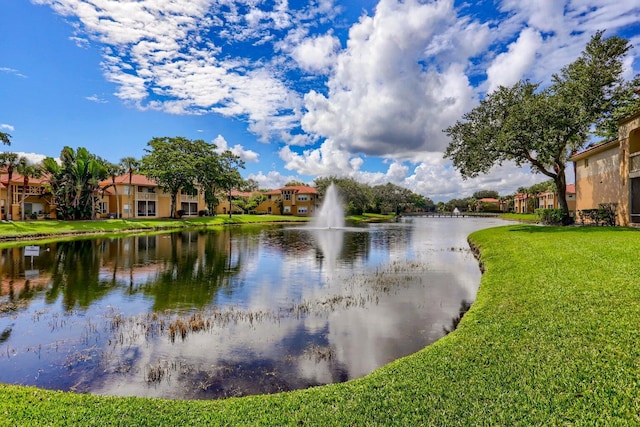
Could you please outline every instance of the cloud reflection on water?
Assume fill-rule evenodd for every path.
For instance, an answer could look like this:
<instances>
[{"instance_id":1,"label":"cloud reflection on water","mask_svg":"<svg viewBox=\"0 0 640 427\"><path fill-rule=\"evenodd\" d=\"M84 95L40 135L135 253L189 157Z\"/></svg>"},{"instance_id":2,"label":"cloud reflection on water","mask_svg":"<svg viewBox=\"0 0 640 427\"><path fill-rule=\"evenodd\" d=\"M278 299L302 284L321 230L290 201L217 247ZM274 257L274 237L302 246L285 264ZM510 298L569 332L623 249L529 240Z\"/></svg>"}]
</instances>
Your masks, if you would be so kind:
<instances>
[{"instance_id":1,"label":"cloud reflection on water","mask_svg":"<svg viewBox=\"0 0 640 427\"><path fill-rule=\"evenodd\" d=\"M473 230L498 223L485 220L419 219L403 223L371 225L366 231L268 228L256 234L194 234L145 240L143 249L139 240L102 245L101 252L118 255L100 262L101 280L115 277L111 290L102 294L83 311L68 314L67 325L51 332L51 339L79 345L86 341L92 360L79 360L59 387L104 394L202 399L250 393L272 392L357 378L399 357L410 354L443 335L457 314L462 301L473 301L480 277L477 263L467 249L466 236ZM110 317L115 312L134 317L171 295L187 302L199 295L212 299L191 309L240 312L236 320L171 342L166 335L148 337L136 330L124 330L126 341L121 347L107 344ZM12 320L13 333L4 345L17 349L19 357L0 360L0 381L25 383L56 388L56 383L43 379L70 372L65 366L69 359L46 349L41 355L47 369L38 381L33 374L11 377L11 365L26 372L28 365L40 370L35 354L22 349L35 346L45 336L30 336L32 330L55 321L57 301L44 302L42 293L36 295L31 307ZM168 376L156 384L145 381L149 368L166 365ZM270 314L261 320L248 321L246 315L263 311ZM89 320L95 326L83 336L77 337ZM159 259L165 244L174 258ZM39 323L31 321L35 311L41 312ZM210 268L218 262L226 273ZM224 249L234 251L229 255L217 254ZM0 330L4 329L6 319L0 318ZM175 280L182 274L191 279ZM178 313L188 313L186 305ZM196 286L192 296L189 286Z\"/></svg>"}]
</instances>

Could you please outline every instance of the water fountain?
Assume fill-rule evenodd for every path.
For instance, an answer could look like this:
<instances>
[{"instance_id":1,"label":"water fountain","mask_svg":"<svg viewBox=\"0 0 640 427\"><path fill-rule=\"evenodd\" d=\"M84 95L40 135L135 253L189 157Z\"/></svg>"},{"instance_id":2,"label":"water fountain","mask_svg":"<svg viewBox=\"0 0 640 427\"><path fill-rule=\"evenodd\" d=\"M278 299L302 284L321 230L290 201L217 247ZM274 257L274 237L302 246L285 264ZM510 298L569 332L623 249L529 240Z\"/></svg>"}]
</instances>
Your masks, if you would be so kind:
<instances>
[{"instance_id":1,"label":"water fountain","mask_svg":"<svg viewBox=\"0 0 640 427\"><path fill-rule=\"evenodd\" d=\"M333 182L328 188L319 211L316 214L311 224L312 228L323 229L344 228L345 223L344 212L337 188Z\"/></svg>"},{"instance_id":2,"label":"water fountain","mask_svg":"<svg viewBox=\"0 0 640 427\"><path fill-rule=\"evenodd\" d=\"M317 212L311 223L308 227L313 231L313 236L324 256L325 264L325 272L329 275L328 279L330 282L332 273L336 267L338 257L343 248L345 224L344 212L337 188L332 182L328 188L320 208Z\"/></svg>"}]
</instances>

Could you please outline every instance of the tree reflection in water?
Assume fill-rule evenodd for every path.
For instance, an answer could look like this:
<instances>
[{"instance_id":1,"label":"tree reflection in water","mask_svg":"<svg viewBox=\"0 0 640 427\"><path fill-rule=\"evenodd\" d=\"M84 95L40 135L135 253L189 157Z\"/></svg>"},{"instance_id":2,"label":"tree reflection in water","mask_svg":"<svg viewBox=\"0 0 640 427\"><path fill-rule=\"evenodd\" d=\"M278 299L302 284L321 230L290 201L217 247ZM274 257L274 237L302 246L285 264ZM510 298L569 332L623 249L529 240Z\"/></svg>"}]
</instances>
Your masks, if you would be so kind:
<instances>
[{"instance_id":1,"label":"tree reflection in water","mask_svg":"<svg viewBox=\"0 0 640 427\"><path fill-rule=\"evenodd\" d=\"M497 223L473 220L444 223L435 218L422 221L372 225L363 230L333 230L321 235L304 229L270 226L181 231L173 233L73 240L42 245L32 267L21 247L0 250L2 283L0 298L0 382L34 385L49 388L106 394L201 399L289 390L355 378L418 349L442 336L463 307L473 300L480 275L475 259L467 251L451 251L447 248L466 246L466 236L473 230Z\"/></svg>"}]
</instances>

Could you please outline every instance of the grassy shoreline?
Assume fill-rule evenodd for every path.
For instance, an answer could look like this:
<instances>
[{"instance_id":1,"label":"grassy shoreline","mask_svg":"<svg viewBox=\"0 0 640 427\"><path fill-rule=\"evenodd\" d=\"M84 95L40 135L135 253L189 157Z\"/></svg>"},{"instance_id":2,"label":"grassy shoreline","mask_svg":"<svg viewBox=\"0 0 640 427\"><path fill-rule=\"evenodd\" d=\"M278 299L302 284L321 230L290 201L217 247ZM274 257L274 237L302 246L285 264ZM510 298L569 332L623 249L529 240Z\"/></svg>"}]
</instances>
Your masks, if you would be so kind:
<instances>
[{"instance_id":1,"label":"grassy shoreline","mask_svg":"<svg viewBox=\"0 0 640 427\"><path fill-rule=\"evenodd\" d=\"M220 215L212 217L198 217L179 219L127 219L72 221L47 220L43 221L0 221L0 248L3 242L11 242L33 240L50 239L59 237L86 236L101 234L113 234L140 233L156 231L167 231L185 228L216 227L249 224L302 223L310 221L310 217L300 217L289 215L257 215L246 214L242 215ZM387 221L393 219L393 215L367 214L363 215L347 217L347 220L355 222L368 222Z\"/></svg>"},{"instance_id":2,"label":"grassy shoreline","mask_svg":"<svg viewBox=\"0 0 640 427\"><path fill-rule=\"evenodd\" d=\"M178 401L155 399L106 397L49 391L28 387L0 385L0 425L367 425L627 425L640 423L640 309L640 294L636 256L640 251L640 233L631 229L596 227L543 227L519 224L479 231L470 235L470 243L479 251L485 271L475 303L454 332L422 350L392 363L359 380L287 393L212 401Z\"/></svg>"},{"instance_id":3,"label":"grassy shoreline","mask_svg":"<svg viewBox=\"0 0 640 427\"><path fill-rule=\"evenodd\" d=\"M308 218L291 216L267 215L235 215L231 217L224 215L210 217L199 217L180 219L126 219L71 221L48 220L44 221L0 221L0 241L23 240L45 237L65 236L74 235L137 232L167 230L184 228L207 227L256 223L303 222L308 221Z\"/></svg>"}]
</instances>

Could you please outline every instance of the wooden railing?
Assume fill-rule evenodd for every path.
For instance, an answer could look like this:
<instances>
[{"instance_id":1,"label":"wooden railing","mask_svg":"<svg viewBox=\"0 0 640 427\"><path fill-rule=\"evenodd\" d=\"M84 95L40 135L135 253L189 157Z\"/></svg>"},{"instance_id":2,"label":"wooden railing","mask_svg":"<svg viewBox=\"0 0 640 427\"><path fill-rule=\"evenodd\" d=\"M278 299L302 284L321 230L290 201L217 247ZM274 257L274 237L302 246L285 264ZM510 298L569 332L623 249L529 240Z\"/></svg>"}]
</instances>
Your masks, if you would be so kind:
<instances>
[{"instance_id":1,"label":"wooden railing","mask_svg":"<svg viewBox=\"0 0 640 427\"><path fill-rule=\"evenodd\" d=\"M41 196L48 193L47 189L43 186L30 185L27 187L26 196ZM19 204L22 199L22 194L23 186L21 185L19 186L14 186L12 196L12 204Z\"/></svg>"}]
</instances>

